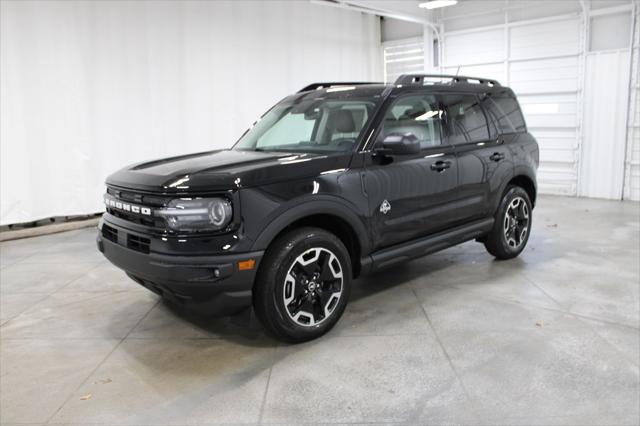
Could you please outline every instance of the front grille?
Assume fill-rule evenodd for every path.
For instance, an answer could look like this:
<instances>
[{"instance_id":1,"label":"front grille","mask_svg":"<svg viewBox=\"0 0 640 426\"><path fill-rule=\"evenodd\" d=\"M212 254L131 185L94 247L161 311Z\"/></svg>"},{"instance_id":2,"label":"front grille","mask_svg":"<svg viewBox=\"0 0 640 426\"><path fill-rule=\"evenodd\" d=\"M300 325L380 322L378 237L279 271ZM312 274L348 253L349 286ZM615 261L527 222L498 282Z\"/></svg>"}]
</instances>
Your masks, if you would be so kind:
<instances>
[{"instance_id":1,"label":"front grille","mask_svg":"<svg viewBox=\"0 0 640 426\"><path fill-rule=\"evenodd\" d=\"M148 206L156 207L160 207L164 205L169 199L166 197L146 194L142 194L130 191L116 189L111 187L107 187L107 193L121 200L137 204L142 204Z\"/></svg>"},{"instance_id":2,"label":"front grille","mask_svg":"<svg viewBox=\"0 0 640 426\"><path fill-rule=\"evenodd\" d=\"M109 214L127 221L146 226L154 228L163 229L165 224L163 218L151 217L146 217L134 214L121 211L108 207L107 206L106 210Z\"/></svg>"},{"instance_id":3,"label":"front grille","mask_svg":"<svg viewBox=\"0 0 640 426\"><path fill-rule=\"evenodd\" d=\"M149 253L150 239L143 237L139 237L135 235L129 234L127 236L127 247L134 250L147 254Z\"/></svg>"},{"instance_id":4,"label":"front grille","mask_svg":"<svg viewBox=\"0 0 640 426\"><path fill-rule=\"evenodd\" d=\"M117 229L114 228L105 224L103 224L102 229L102 235L104 238L116 243L118 242L118 233Z\"/></svg>"},{"instance_id":5,"label":"front grille","mask_svg":"<svg viewBox=\"0 0 640 426\"><path fill-rule=\"evenodd\" d=\"M108 187L107 192L111 197L117 201L141 207L145 207L154 210L164 206L169 202L171 198L167 197L144 194ZM151 228L165 230L165 222L163 218L155 217L152 215L144 215L131 211L127 211L107 205L105 210L110 214L124 220Z\"/></svg>"}]
</instances>

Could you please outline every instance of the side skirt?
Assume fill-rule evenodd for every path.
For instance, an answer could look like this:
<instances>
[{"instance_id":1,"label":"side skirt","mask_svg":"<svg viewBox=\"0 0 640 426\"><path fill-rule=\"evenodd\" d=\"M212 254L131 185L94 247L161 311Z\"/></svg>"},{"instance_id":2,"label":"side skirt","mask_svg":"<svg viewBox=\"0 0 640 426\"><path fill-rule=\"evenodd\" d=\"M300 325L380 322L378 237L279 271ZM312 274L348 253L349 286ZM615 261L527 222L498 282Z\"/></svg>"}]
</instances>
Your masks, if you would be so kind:
<instances>
[{"instance_id":1,"label":"side skirt","mask_svg":"<svg viewBox=\"0 0 640 426\"><path fill-rule=\"evenodd\" d=\"M362 269L362 274L372 272L403 262L445 249L458 244L474 239L482 237L490 231L494 222L494 218L487 218L476 221L445 231L432 235L413 240L377 251L368 256L361 259Z\"/></svg>"}]
</instances>

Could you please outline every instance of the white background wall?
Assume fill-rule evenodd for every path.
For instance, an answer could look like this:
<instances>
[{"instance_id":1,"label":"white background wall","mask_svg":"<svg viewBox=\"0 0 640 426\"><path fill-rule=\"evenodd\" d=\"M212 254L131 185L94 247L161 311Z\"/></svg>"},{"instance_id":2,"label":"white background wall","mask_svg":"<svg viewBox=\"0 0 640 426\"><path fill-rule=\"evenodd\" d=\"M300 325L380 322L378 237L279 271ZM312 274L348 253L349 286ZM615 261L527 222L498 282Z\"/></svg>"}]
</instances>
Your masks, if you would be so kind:
<instances>
[{"instance_id":1,"label":"white background wall","mask_svg":"<svg viewBox=\"0 0 640 426\"><path fill-rule=\"evenodd\" d=\"M1 115L0 120L0 224L23 222L52 216L82 214L101 211L105 176L126 164L165 156L231 146L244 130L274 102L316 80L382 80L379 17L305 2L217 1L2 1L1 5L0 66Z\"/></svg>"}]
</instances>

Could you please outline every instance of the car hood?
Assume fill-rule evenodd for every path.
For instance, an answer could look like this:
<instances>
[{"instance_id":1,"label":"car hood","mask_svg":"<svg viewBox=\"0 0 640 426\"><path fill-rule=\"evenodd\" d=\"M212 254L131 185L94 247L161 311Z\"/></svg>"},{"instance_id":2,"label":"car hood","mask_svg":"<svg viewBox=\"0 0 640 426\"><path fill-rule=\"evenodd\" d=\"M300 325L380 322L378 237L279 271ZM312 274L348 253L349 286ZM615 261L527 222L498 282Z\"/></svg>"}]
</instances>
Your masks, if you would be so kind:
<instances>
[{"instance_id":1,"label":"car hood","mask_svg":"<svg viewBox=\"0 0 640 426\"><path fill-rule=\"evenodd\" d=\"M328 154L242 151L238 150L219 150L162 159L131 165L109 176L105 182L109 185L152 192L175 193L220 191L265 184L314 176L324 172L348 167L352 153Z\"/></svg>"}]
</instances>

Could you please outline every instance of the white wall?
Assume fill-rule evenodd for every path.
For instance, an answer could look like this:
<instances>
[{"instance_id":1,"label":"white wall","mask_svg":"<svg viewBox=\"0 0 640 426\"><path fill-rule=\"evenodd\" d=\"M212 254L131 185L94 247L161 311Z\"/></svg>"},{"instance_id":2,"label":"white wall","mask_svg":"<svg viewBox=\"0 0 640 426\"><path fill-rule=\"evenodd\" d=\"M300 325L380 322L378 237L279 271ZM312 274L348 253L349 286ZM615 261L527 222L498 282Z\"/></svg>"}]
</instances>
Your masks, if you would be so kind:
<instances>
[{"instance_id":1,"label":"white wall","mask_svg":"<svg viewBox=\"0 0 640 426\"><path fill-rule=\"evenodd\" d=\"M308 2L214 1L45 1L35 2L1 1L0 66L0 160L0 224L16 223L53 216L91 213L102 210L101 201L105 176L126 164L169 155L229 147L252 122L273 103L313 81L342 80L382 80L379 18L351 11L314 5Z\"/></svg>"},{"instance_id":2,"label":"white wall","mask_svg":"<svg viewBox=\"0 0 640 426\"><path fill-rule=\"evenodd\" d=\"M382 18L381 33L381 40L384 42L413 38L422 37L423 33L423 25L416 23L404 21L392 18Z\"/></svg>"},{"instance_id":3,"label":"white wall","mask_svg":"<svg viewBox=\"0 0 640 426\"><path fill-rule=\"evenodd\" d=\"M443 40L443 72L495 78L514 89L523 108L529 129L536 137L541 147L541 161L538 178L540 192L547 193L621 199L624 180L626 198L638 199L634 177L638 172L634 133L626 131L626 115L629 96L630 41L632 18L630 1L586 2L586 16L578 2L546 2L542 8L539 1L466 1L454 7L441 10L437 16ZM625 149L627 153L627 180L624 179ZM633 106L637 112L638 96L632 97Z\"/></svg>"},{"instance_id":4,"label":"white wall","mask_svg":"<svg viewBox=\"0 0 640 426\"><path fill-rule=\"evenodd\" d=\"M630 86L629 117L627 125L627 145L625 174L623 196L625 199L640 200L640 7L636 7L636 15L633 48L633 54L631 72Z\"/></svg>"},{"instance_id":5,"label":"white wall","mask_svg":"<svg viewBox=\"0 0 640 426\"><path fill-rule=\"evenodd\" d=\"M623 194L623 186L625 166L626 134L627 128L626 123L629 104L628 99L630 60L629 53L623 50L589 53L586 60L584 97L583 146L580 164L580 185L578 195L595 198L621 199Z\"/></svg>"}]
</instances>

